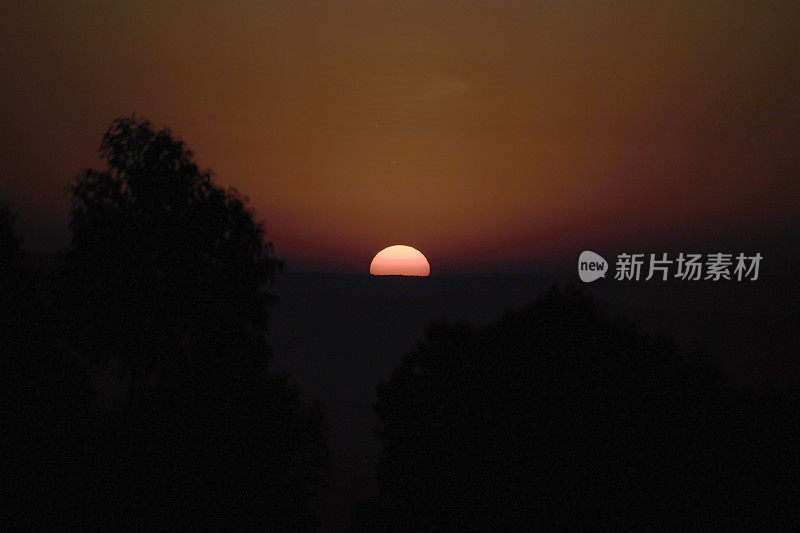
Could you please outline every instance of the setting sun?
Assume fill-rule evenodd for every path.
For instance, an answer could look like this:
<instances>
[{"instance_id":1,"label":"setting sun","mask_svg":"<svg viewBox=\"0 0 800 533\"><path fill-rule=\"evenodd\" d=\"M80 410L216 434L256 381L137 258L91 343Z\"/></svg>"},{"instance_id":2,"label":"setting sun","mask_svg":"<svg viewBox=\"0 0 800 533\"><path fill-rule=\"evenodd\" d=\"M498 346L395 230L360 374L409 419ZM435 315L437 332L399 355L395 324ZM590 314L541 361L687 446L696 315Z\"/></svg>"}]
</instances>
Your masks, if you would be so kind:
<instances>
[{"instance_id":1,"label":"setting sun","mask_svg":"<svg viewBox=\"0 0 800 533\"><path fill-rule=\"evenodd\" d=\"M393 245L378 252L372 261L370 267L370 273L374 275L428 276L430 273L430 266L424 255L419 251L412 247L401 245Z\"/></svg>"}]
</instances>

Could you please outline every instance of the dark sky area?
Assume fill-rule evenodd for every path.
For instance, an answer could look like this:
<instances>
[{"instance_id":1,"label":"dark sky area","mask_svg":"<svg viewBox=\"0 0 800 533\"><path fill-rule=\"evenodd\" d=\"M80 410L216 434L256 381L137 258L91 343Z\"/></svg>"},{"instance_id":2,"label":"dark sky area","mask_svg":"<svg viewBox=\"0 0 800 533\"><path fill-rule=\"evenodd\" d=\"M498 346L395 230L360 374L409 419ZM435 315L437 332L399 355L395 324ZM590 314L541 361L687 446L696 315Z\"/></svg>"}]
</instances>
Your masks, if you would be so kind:
<instances>
[{"instance_id":1,"label":"dark sky area","mask_svg":"<svg viewBox=\"0 0 800 533\"><path fill-rule=\"evenodd\" d=\"M201 165L215 170L218 182L247 194L281 256L297 268L366 272L372 255L389 244L409 244L426 253L434 272L467 267L497 270L577 253L584 248L622 249L637 244L655 252L663 242L730 242L730 252L747 251L788 238L797 222L800 160L800 46L800 4L794 1L572 2L256 2L4 2L0 12L0 193L18 212L26 248L52 252L68 242L66 182L82 168L99 165L96 148L111 119L134 112L171 129L194 150Z\"/></svg>"}]
</instances>

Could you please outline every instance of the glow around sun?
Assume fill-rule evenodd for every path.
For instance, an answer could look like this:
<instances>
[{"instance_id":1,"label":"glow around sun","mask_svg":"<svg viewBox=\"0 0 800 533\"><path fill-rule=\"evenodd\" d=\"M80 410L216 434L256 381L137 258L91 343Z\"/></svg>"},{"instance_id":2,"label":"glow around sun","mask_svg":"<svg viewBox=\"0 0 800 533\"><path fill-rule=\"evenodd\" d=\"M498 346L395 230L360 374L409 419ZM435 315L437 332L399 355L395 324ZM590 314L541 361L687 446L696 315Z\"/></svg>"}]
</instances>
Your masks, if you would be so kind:
<instances>
[{"instance_id":1,"label":"glow around sun","mask_svg":"<svg viewBox=\"0 0 800 533\"><path fill-rule=\"evenodd\" d=\"M430 276L430 266L427 260L423 254L415 248L404 245L394 245L386 248L377 253L370 265L370 274L376 275Z\"/></svg>"}]
</instances>

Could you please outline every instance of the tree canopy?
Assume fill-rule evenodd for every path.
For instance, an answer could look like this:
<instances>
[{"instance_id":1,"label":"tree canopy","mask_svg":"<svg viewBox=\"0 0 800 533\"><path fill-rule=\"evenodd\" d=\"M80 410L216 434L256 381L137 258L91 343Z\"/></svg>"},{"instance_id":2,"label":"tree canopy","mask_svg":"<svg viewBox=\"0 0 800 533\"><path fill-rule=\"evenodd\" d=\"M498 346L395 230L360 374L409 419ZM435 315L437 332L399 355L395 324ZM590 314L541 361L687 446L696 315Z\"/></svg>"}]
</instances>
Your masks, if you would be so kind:
<instances>
[{"instance_id":1,"label":"tree canopy","mask_svg":"<svg viewBox=\"0 0 800 533\"><path fill-rule=\"evenodd\" d=\"M304 399L297 387L268 368L267 326L273 298L269 285L282 265L243 196L215 185L210 172L199 170L190 151L168 131L136 118L115 119L101 142L100 153L107 163L106 170L86 170L70 184L72 243L45 290L0 294L12 330L0 336L2 374L14 384L3 388L4 428L13 438L4 443L10 468L3 484L10 517L1 522L14 528L147 529L188 529L271 528L281 530L308 529L315 525L310 503L327 457L327 442L321 410ZM125 363L121 380L129 394L123 406L103 405L86 386L96 365L115 360ZM18 266L19 249L10 212L0 208L0 283L20 286L5 264Z\"/></svg>"},{"instance_id":2,"label":"tree canopy","mask_svg":"<svg viewBox=\"0 0 800 533\"><path fill-rule=\"evenodd\" d=\"M72 195L71 224L73 239L64 270L67 310L65 321L73 334L93 337L90 356L102 358L120 357L130 372L132 392L168 379L176 372L183 372L189 359L215 366L217 371L237 365L264 365L269 307L273 299L267 288L282 263L274 256L272 244L266 241L264 230L247 207L247 199L231 189L226 191L213 183L211 172L200 170L191 151L167 129L156 129L149 122L132 118L115 119L102 141L99 152L108 164L104 171L87 169L67 188ZM234 342L242 349L249 343L251 357L231 349ZM238 354L238 360L218 361Z\"/></svg>"},{"instance_id":3,"label":"tree canopy","mask_svg":"<svg viewBox=\"0 0 800 533\"><path fill-rule=\"evenodd\" d=\"M795 508L797 489L787 489L797 471L798 439L789 435L798 423L797 396L737 395L702 353L680 351L667 337L642 335L634 325L607 315L603 308L579 290L554 288L542 293L524 309L506 312L499 320L481 328L465 323L431 323L422 342L402 359L390 379L379 387L375 407L379 421L378 435L383 445L378 471L382 498L364 505L355 524L362 530L492 530L646 528L693 529L714 524L719 526L799 523ZM767 450L761 440L764 433L776 437ZM766 413L784 413L780 419L761 417ZM758 490L771 495L767 506Z\"/></svg>"}]
</instances>

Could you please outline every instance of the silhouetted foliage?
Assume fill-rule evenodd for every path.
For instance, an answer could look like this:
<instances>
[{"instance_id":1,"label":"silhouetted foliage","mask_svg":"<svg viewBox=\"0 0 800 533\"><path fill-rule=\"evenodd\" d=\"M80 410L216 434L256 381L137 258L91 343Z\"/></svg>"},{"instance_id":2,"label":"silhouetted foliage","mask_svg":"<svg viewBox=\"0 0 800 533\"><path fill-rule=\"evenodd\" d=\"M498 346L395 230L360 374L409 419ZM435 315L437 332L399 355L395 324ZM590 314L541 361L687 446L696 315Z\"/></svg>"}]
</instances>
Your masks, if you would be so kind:
<instances>
[{"instance_id":1,"label":"silhouetted foliage","mask_svg":"<svg viewBox=\"0 0 800 533\"><path fill-rule=\"evenodd\" d=\"M90 356L102 358L121 357L130 373L133 397L149 387L162 385L185 373L187 363L216 366L211 372L225 372L238 366L237 373L259 375L263 370L268 312L272 298L267 288L280 264L242 197L233 190L225 191L213 184L210 173L201 171L193 160L193 154L167 130L155 130L149 122L128 118L115 120L103 139L99 151L108 164L107 171L87 170L68 188L72 195L71 226L74 236L63 274L69 331L79 338L91 337L93 344L84 346ZM226 343L234 340L240 350L226 348Z\"/></svg>"},{"instance_id":2,"label":"silhouetted foliage","mask_svg":"<svg viewBox=\"0 0 800 533\"><path fill-rule=\"evenodd\" d=\"M245 198L215 186L209 172L199 171L190 151L166 129L156 130L148 121L126 118L113 121L99 148L109 167L105 171L86 170L70 186L72 243L46 290L26 290L17 271L19 248L9 211L0 209L0 235L3 289L3 314L11 328L3 331L3 363L5 420L8 432L5 451L16 456L4 479L11 511L2 524L12 528L179 529L266 528L276 530L305 530L317 527L309 504L328 454L321 409L304 401L298 389L268 370L267 324L273 297L268 288L281 266ZM88 403L87 373L114 361L122 362L120 382L129 392L122 408Z\"/></svg>"},{"instance_id":3,"label":"silhouetted foliage","mask_svg":"<svg viewBox=\"0 0 800 533\"><path fill-rule=\"evenodd\" d=\"M246 391L237 388L227 395L196 396L177 406L165 397L151 396L148 405L114 414L107 418L97 448L102 474L95 501L106 514L99 517L99 526L113 525L137 529L163 528L176 529L195 529L260 528L292 531L317 529L317 523L307 504L318 482L319 470L325 459L326 442L319 409L305 404L296 389L279 377L268 376L259 384Z\"/></svg>"},{"instance_id":4,"label":"silhouetted foliage","mask_svg":"<svg viewBox=\"0 0 800 533\"><path fill-rule=\"evenodd\" d=\"M575 289L545 291L525 309L507 312L500 320L480 329L464 323L434 323L427 328L425 340L404 357L389 381L379 387L376 407L383 450L378 472L382 496L376 503L364 505L356 518L355 530L444 530L617 529L691 529L740 525L779 527L797 526L798 487L789 485L798 473L798 439L797 396L777 395L763 406L764 396L752 392L737 396L701 353L683 354L666 338L645 336L623 321L609 318L598 305Z\"/></svg>"},{"instance_id":5,"label":"silhouetted foliage","mask_svg":"<svg viewBox=\"0 0 800 533\"><path fill-rule=\"evenodd\" d=\"M41 293L41 281L25 268L19 241L14 231L14 218L7 206L0 206L0 383L0 434L2 438L0 458L0 525L15 529L51 529L79 523L78 518L86 513L87 493L84 446L88 420L86 406L88 387L85 374L78 363L55 352L48 327L50 320Z\"/></svg>"},{"instance_id":6,"label":"silhouetted foliage","mask_svg":"<svg viewBox=\"0 0 800 533\"><path fill-rule=\"evenodd\" d=\"M120 358L130 379L130 400L125 410L107 420L96 446L102 462L99 497L111 522L136 527L229 527L234 524L310 529L312 520L308 504L327 451L318 408L305 405L294 387L267 372L267 324L272 297L267 288L281 265L241 195L214 186L210 173L199 170L190 151L167 130L155 130L149 122L128 118L114 121L99 148L109 167L104 171L86 170L71 187L73 241L60 277L59 303L71 343L86 357L97 361Z\"/></svg>"},{"instance_id":7,"label":"silhouetted foliage","mask_svg":"<svg viewBox=\"0 0 800 533\"><path fill-rule=\"evenodd\" d=\"M12 266L18 257L20 250L20 245L14 229L15 217L10 208L4 204L0 204L0 273L3 277L2 280L6 282ZM6 289L5 284L2 288Z\"/></svg>"}]
</instances>

